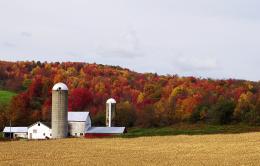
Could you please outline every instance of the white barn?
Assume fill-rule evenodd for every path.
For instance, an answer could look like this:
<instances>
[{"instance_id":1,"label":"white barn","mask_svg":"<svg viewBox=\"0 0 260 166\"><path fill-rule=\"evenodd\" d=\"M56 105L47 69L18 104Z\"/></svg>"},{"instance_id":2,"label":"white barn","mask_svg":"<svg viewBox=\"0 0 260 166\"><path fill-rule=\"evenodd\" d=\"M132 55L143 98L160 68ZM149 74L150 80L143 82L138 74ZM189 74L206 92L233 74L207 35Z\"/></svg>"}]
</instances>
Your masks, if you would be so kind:
<instances>
[{"instance_id":1,"label":"white barn","mask_svg":"<svg viewBox=\"0 0 260 166\"><path fill-rule=\"evenodd\" d=\"M41 122L37 121L39 122L37 122L32 125L28 127L28 139L47 139L52 137L51 132L51 128Z\"/></svg>"},{"instance_id":2,"label":"white barn","mask_svg":"<svg viewBox=\"0 0 260 166\"><path fill-rule=\"evenodd\" d=\"M12 137L10 138L27 138L28 128L26 127L5 127L3 131L4 137L8 138Z\"/></svg>"},{"instance_id":3,"label":"white barn","mask_svg":"<svg viewBox=\"0 0 260 166\"><path fill-rule=\"evenodd\" d=\"M79 137L83 137L85 133L91 126L91 119L89 113L90 112L68 112L68 126L69 136Z\"/></svg>"}]
</instances>

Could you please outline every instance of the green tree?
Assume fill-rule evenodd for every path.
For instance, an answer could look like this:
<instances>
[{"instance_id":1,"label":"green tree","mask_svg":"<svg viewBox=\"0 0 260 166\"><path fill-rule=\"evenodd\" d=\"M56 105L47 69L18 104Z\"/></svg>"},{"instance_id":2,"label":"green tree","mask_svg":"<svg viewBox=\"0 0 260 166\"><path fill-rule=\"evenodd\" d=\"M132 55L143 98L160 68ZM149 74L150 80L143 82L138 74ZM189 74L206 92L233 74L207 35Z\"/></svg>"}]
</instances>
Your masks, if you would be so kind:
<instances>
[{"instance_id":1,"label":"green tree","mask_svg":"<svg viewBox=\"0 0 260 166\"><path fill-rule=\"evenodd\" d=\"M127 101L123 102L117 104L116 115L116 125L121 126L132 127L134 125L136 118L136 113L135 109L132 104L131 104Z\"/></svg>"},{"instance_id":2,"label":"green tree","mask_svg":"<svg viewBox=\"0 0 260 166\"><path fill-rule=\"evenodd\" d=\"M144 109L138 111L137 114L137 125L144 127L153 127L157 126L157 122L155 116L155 110L153 105L151 104L147 105L143 108Z\"/></svg>"},{"instance_id":3,"label":"green tree","mask_svg":"<svg viewBox=\"0 0 260 166\"><path fill-rule=\"evenodd\" d=\"M99 111L94 117L93 115L92 121L92 125L95 126L105 126L105 120L106 116L105 111Z\"/></svg>"},{"instance_id":4,"label":"green tree","mask_svg":"<svg viewBox=\"0 0 260 166\"><path fill-rule=\"evenodd\" d=\"M237 121L243 121L248 122L249 119L252 113L249 113L254 109L253 98L253 94L250 92L246 92L248 93L244 93L240 95L239 99L234 112L234 116Z\"/></svg>"},{"instance_id":5,"label":"green tree","mask_svg":"<svg viewBox=\"0 0 260 166\"><path fill-rule=\"evenodd\" d=\"M233 100L230 100L223 97L220 97L217 102L209 111L209 117L208 117L210 122L216 124L227 124L231 122L232 121L233 113L235 108L235 104Z\"/></svg>"},{"instance_id":6,"label":"green tree","mask_svg":"<svg viewBox=\"0 0 260 166\"><path fill-rule=\"evenodd\" d=\"M7 123L8 123L8 118L9 120L8 116L7 111L7 106L0 103L0 131L2 131Z\"/></svg>"}]
</instances>

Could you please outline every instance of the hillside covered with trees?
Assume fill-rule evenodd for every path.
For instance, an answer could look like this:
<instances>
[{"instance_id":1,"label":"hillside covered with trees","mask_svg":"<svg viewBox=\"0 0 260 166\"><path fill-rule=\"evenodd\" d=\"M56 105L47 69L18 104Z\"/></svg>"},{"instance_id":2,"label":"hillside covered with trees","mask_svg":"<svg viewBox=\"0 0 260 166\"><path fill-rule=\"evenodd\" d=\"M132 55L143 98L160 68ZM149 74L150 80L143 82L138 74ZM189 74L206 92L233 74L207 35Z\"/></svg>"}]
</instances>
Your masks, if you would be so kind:
<instances>
[{"instance_id":1,"label":"hillside covered with trees","mask_svg":"<svg viewBox=\"0 0 260 166\"><path fill-rule=\"evenodd\" d=\"M9 103L0 103L0 129L11 121L13 125L21 125L26 126L38 120L42 121L49 122L51 117L51 90L53 85L58 82L63 82L67 84L69 88L69 111L90 111L93 123L97 125L104 125L105 120L105 103L108 98L114 97L117 101L116 123L130 127L135 126L148 127L169 126L173 124L181 122L194 123L208 123L221 124L238 123L242 122L252 125L260 125L260 82L254 82L234 79L222 80L205 79L190 77L181 77L174 75L161 76L153 73L147 73L143 74L135 72L116 66L110 66L94 64L65 62L64 63L30 62L10 62L0 61L0 90L15 92L17 95L13 97Z\"/></svg>"}]
</instances>

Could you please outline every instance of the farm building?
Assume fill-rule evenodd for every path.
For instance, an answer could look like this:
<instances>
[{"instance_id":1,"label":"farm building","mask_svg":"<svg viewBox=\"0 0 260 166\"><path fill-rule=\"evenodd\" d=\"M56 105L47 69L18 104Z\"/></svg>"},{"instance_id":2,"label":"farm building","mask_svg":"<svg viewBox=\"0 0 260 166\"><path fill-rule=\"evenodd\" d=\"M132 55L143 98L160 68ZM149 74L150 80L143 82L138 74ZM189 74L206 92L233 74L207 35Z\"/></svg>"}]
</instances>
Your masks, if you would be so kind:
<instances>
[{"instance_id":1,"label":"farm building","mask_svg":"<svg viewBox=\"0 0 260 166\"><path fill-rule=\"evenodd\" d=\"M91 126L91 119L89 113L90 112L68 112L68 126L69 136L73 136L77 137L84 136L85 131L89 129Z\"/></svg>"},{"instance_id":2,"label":"farm building","mask_svg":"<svg viewBox=\"0 0 260 166\"><path fill-rule=\"evenodd\" d=\"M52 116L51 120L52 134L52 138L56 139L57 138L64 138L68 136L68 87L63 83L58 83L56 84L55 84L52 90Z\"/></svg>"},{"instance_id":3,"label":"farm building","mask_svg":"<svg viewBox=\"0 0 260 166\"><path fill-rule=\"evenodd\" d=\"M68 112L68 135L71 136L75 136L77 137L84 136L85 131L89 128L91 127L91 120L89 114L89 112ZM28 127L28 139L45 139L52 138L52 129L47 125L41 122L37 122L32 125Z\"/></svg>"},{"instance_id":4,"label":"farm building","mask_svg":"<svg viewBox=\"0 0 260 166\"><path fill-rule=\"evenodd\" d=\"M38 121L38 122L35 123L28 127L28 139L48 139L52 137L52 132L50 127L43 123Z\"/></svg>"},{"instance_id":5,"label":"farm building","mask_svg":"<svg viewBox=\"0 0 260 166\"><path fill-rule=\"evenodd\" d=\"M5 127L3 131L4 137L9 138L27 138L28 128L26 127Z\"/></svg>"},{"instance_id":6,"label":"farm building","mask_svg":"<svg viewBox=\"0 0 260 166\"><path fill-rule=\"evenodd\" d=\"M51 128L45 124L39 121L35 123L28 127L11 127L11 129L7 127L4 129L5 136L9 136L18 137L22 137L26 138L31 139L66 138L67 136L80 137L101 137L122 134L126 132L125 127L114 127L115 116L116 108L116 103L115 99L111 98L107 100L106 105L106 127L91 127L91 120L89 112L68 112L68 87L63 83L58 83L53 86L52 92L52 113Z\"/></svg>"},{"instance_id":7,"label":"farm building","mask_svg":"<svg viewBox=\"0 0 260 166\"><path fill-rule=\"evenodd\" d=\"M89 128L85 133L85 137L87 138L98 137L107 137L115 135L119 135L124 133L126 132L126 128L124 127L93 127Z\"/></svg>"},{"instance_id":8,"label":"farm building","mask_svg":"<svg viewBox=\"0 0 260 166\"><path fill-rule=\"evenodd\" d=\"M28 127L13 127L12 126L10 131L10 127L5 127L4 132L3 130L4 136L5 137L10 137L10 132L11 134L11 138L18 138L39 139L45 139L52 138L52 130L49 126L39 121ZM85 131L87 131L91 126L91 119L89 113L90 112L68 112L68 134L69 136L78 137L84 137Z\"/></svg>"},{"instance_id":9,"label":"farm building","mask_svg":"<svg viewBox=\"0 0 260 166\"><path fill-rule=\"evenodd\" d=\"M106 103L106 126L109 127L113 127L115 124L115 116L116 104L116 100L112 98L111 98L107 100Z\"/></svg>"}]
</instances>

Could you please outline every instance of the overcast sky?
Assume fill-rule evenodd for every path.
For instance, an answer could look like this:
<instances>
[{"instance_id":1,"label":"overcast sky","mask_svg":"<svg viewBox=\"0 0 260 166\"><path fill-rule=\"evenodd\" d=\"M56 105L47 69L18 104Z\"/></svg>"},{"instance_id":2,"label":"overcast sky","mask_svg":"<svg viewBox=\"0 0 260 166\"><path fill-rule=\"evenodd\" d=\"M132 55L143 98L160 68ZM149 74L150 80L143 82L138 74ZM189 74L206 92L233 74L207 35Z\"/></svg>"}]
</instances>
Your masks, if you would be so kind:
<instances>
[{"instance_id":1,"label":"overcast sky","mask_svg":"<svg viewBox=\"0 0 260 166\"><path fill-rule=\"evenodd\" d=\"M254 0L72 0L0 0L0 60L11 60L70 61L93 62L112 65L119 65L140 72L155 72L159 74L177 74L181 76L190 76L220 78L231 78L255 80L260 80L260 0Z\"/></svg>"}]
</instances>

